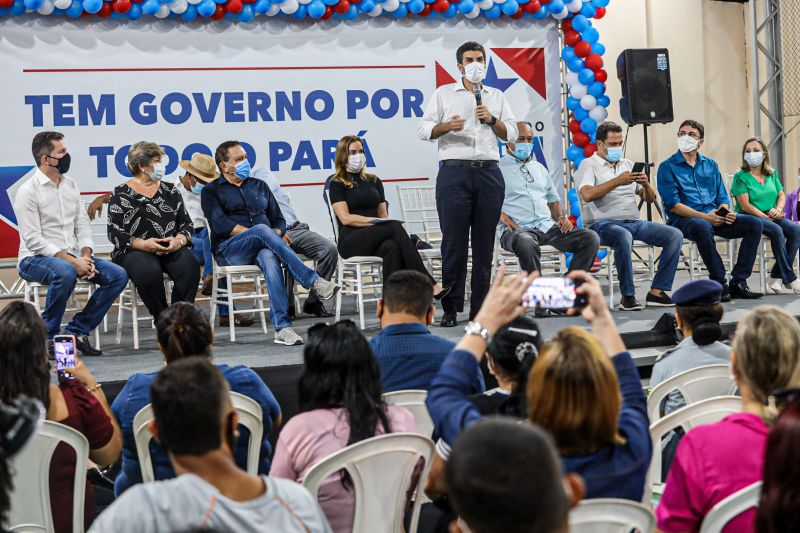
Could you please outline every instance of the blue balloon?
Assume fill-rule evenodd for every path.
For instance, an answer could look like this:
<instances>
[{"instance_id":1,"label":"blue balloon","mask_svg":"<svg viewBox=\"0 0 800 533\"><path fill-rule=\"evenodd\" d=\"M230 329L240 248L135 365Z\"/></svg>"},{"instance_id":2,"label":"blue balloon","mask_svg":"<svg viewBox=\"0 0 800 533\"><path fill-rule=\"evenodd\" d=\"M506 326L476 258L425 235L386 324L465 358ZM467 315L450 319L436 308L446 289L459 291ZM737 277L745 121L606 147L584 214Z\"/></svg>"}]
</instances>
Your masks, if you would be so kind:
<instances>
[{"instance_id":1,"label":"blue balloon","mask_svg":"<svg viewBox=\"0 0 800 533\"><path fill-rule=\"evenodd\" d=\"M571 162L573 163L573 164L576 168L580 166L582 162L582 161L586 159L582 154L581 157L577 158Z\"/></svg>"},{"instance_id":2,"label":"blue balloon","mask_svg":"<svg viewBox=\"0 0 800 533\"><path fill-rule=\"evenodd\" d=\"M567 62L567 66L570 71L578 73L585 69L585 64L581 58L576 57L576 58Z\"/></svg>"},{"instance_id":3,"label":"blue balloon","mask_svg":"<svg viewBox=\"0 0 800 533\"><path fill-rule=\"evenodd\" d=\"M209 17L213 15L216 8L216 4L211 0L203 0L197 7L197 12L203 17Z\"/></svg>"},{"instance_id":4,"label":"blue balloon","mask_svg":"<svg viewBox=\"0 0 800 533\"><path fill-rule=\"evenodd\" d=\"M94 14L100 11L103 3L102 0L84 0L83 5L83 9L89 13Z\"/></svg>"},{"instance_id":5,"label":"blue balloon","mask_svg":"<svg viewBox=\"0 0 800 533\"><path fill-rule=\"evenodd\" d=\"M596 132L590 135L590 140L592 144L596 143Z\"/></svg>"},{"instance_id":6,"label":"blue balloon","mask_svg":"<svg viewBox=\"0 0 800 533\"><path fill-rule=\"evenodd\" d=\"M591 44L594 44L598 42L600 36L598 30L592 27L588 28L588 29L581 33L582 39Z\"/></svg>"},{"instance_id":7,"label":"blue balloon","mask_svg":"<svg viewBox=\"0 0 800 533\"><path fill-rule=\"evenodd\" d=\"M561 53L562 60L566 63L576 58L577 57L575 53L574 48L569 46L565 46Z\"/></svg>"},{"instance_id":8,"label":"blue balloon","mask_svg":"<svg viewBox=\"0 0 800 533\"><path fill-rule=\"evenodd\" d=\"M595 133L597 129L597 124L595 120L591 118L586 118L581 121L580 127L583 132L587 134Z\"/></svg>"},{"instance_id":9,"label":"blue balloon","mask_svg":"<svg viewBox=\"0 0 800 533\"><path fill-rule=\"evenodd\" d=\"M572 27L575 31L579 33L583 33L587 29L591 27L589 20L585 16L581 15L576 15L572 20Z\"/></svg>"},{"instance_id":10,"label":"blue balloon","mask_svg":"<svg viewBox=\"0 0 800 533\"><path fill-rule=\"evenodd\" d=\"M567 158L571 161L583 156L583 149L576 145L572 144L567 148Z\"/></svg>"},{"instance_id":11,"label":"blue balloon","mask_svg":"<svg viewBox=\"0 0 800 533\"><path fill-rule=\"evenodd\" d=\"M0 17L6 16L9 12L9 8L0 8ZM55 12L54 13L55 15Z\"/></svg>"},{"instance_id":12,"label":"blue balloon","mask_svg":"<svg viewBox=\"0 0 800 533\"><path fill-rule=\"evenodd\" d=\"M324 5L328 5L332 6L338 3L338 0L323 0Z\"/></svg>"},{"instance_id":13,"label":"blue balloon","mask_svg":"<svg viewBox=\"0 0 800 533\"><path fill-rule=\"evenodd\" d=\"M13 4L10 9L11 16L19 16L25 13L25 5L23 0L15 0ZM80 3L76 0L74 0L73 3L77 3L80 8ZM77 16L81 16L79 12ZM69 7L72 8L72 6Z\"/></svg>"},{"instance_id":14,"label":"blue balloon","mask_svg":"<svg viewBox=\"0 0 800 533\"><path fill-rule=\"evenodd\" d=\"M597 97L597 105L607 108L610 104L610 99L611 98L606 95L601 95L603 96Z\"/></svg>"},{"instance_id":15,"label":"blue balloon","mask_svg":"<svg viewBox=\"0 0 800 533\"><path fill-rule=\"evenodd\" d=\"M596 10L589 1L584 3L580 11L581 15L587 18L593 18L596 14Z\"/></svg>"},{"instance_id":16,"label":"blue balloon","mask_svg":"<svg viewBox=\"0 0 800 533\"><path fill-rule=\"evenodd\" d=\"M453 18L458 13L458 9L455 5L451 3L446 11L442 12L441 14L442 18L447 19ZM402 2L400 5L403 6Z\"/></svg>"},{"instance_id":17,"label":"blue balloon","mask_svg":"<svg viewBox=\"0 0 800 533\"><path fill-rule=\"evenodd\" d=\"M66 12L68 17L72 18L76 18L80 17L83 11L82 5L79 0L73 0L71 5L67 8ZM12 12L16 8L18 0L15 0L14 6L12 8ZM20 0L20 4L24 5Z\"/></svg>"},{"instance_id":18,"label":"blue balloon","mask_svg":"<svg viewBox=\"0 0 800 533\"><path fill-rule=\"evenodd\" d=\"M489 19L492 20L498 19L501 15L501 8L496 4L489 9L484 11L485 16Z\"/></svg>"},{"instance_id":19,"label":"blue balloon","mask_svg":"<svg viewBox=\"0 0 800 533\"><path fill-rule=\"evenodd\" d=\"M363 13L368 13L374 10L376 4L375 4L373 0L363 0L358 6L359 11Z\"/></svg>"},{"instance_id":20,"label":"blue balloon","mask_svg":"<svg viewBox=\"0 0 800 533\"><path fill-rule=\"evenodd\" d=\"M519 9L519 5L516 0L507 0L502 4L501 9L504 14L508 16L514 15Z\"/></svg>"},{"instance_id":21,"label":"blue balloon","mask_svg":"<svg viewBox=\"0 0 800 533\"><path fill-rule=\"evenodd\" d=\"M308 15L314 19L319 19L324 15L325 11L325 6L322 2L318 0L314 0L309 4L307 9Z\"/></svg>"},{"instance_id":22,"label":"blue balloon","mask_svg":"<svg viewBox=\"0 0 800 533\"><path fill-rule=\"evenodd\" d=\"M425 3L429 3L429 4L434 2L436 0L424 0Z\"/></svg>"},{"instance_id":23,"label":"blue balloon","mask_svg":"<svg viewBox=\"0 0 800 533\"><path fill-rule=\"evenodd\" d=\"M303 4L300 4L295 12L291 14L292 18L299 20L306 18L307 12L307 5ZM241 22L241 15L244 9L249 5L245 4L242 11L239 15L239 19Z\"/></svg>"},{"instance_id":24,"label":"blue balloon","mask_svg":"<svg viewBox=\"0 0 800 533\"><path fill-rule=\"evenodd\" d=\"M568 96L566 100L566 107L570 110L574 110L580 107L580 100L570 96Z\"/></svg>"},{"instance_id":25,"label":"blue balloon","mask_svg":"<svg viewBox=\"0 0 800 533\"><path fill-rule=\"evenodd\" d=\"M593 44L592 45L592 53L599 55L604 55L606 51L606 47L601 43L597 42Z\"/></svg>"},{"instance_id":26,"label":"blue balloon","mask_svg":"<svg viewBox=\"0 0 800 533\"><path fill-rule=\"evenodd\" d=\"M196 19L198 14L197 7L196 5L189 4L184 12L180 16L181 19L187 22L190 22ZM248 5L244 7L249 7Z\"/></svg>"},{"instance_id":27,"label":"blue balloon","mask_svg":"<svg viewBox=\"0 0 800 533\"><path fill-rule=\"evenodd\" d=\"M594 72L591 69L585 68L578 73L578 78L580 82L587 86L594 82L595 78Z\"/></svg>"},{"instance_id":28,"label":"blue balloon","mask_svg":"<svg viewBox=\"0 0 800 533\"><path fill-rule=\"evenodd\" d=\"M408 13L408 10L406 4L400 3L396 10L391 13L394 18L400 19L406 17ZM455 7L451 5L451 6L455 13Z\"/></svg>"},{"instance_id":29,"label":"blue balloon","mask_svg":"<svg viewBox=\"0 0 800 533\"><path fill-rule=\"evenodd\" d=\"M475 5L473 0L462 0L458 4L458 9L461 14L465 15L471 13L474 9ZM411 9L411 3L409 3L409 9ZM419 0L412 0L412 2L416 2ZM418 11L414 13L420 13Z\"/></svg>"},{"instance_id":30,"label":"blue balloon","mask_svg":"<svg viewBox=\"0 0 800 533\"><path fill-rule=\"evenodd\" d=\"M587 118L588 118L588 111L584 110L583 108L579 107L573 111L573 115L575 119L579 122L581 122Z\"/></svg>"},{"instance_id":31,"label":"blue balloon","mask_svg":"<svg viewBox=\"0 0 800 533\"><path fill-rule=\"evenodd\" d=\"M557 14L563 12L565 6L563 0L553 0L547 5L548 11L552 14Z\"/></svg>"},{"instance_id":32,"label":"blue balloon","mask_svg":"<svg viewBox=\"0 0 800 533\"><path fill-rule=\"evenodd\" d=\"M147 0L142 6L142 13L149 15L154 15L159 11L160 7L160 3L156 0Z\"/></svg>"},{"instance_id":33,"label":"blue balloon","mask_svg":"<svg viewBox=\"0 0 800 533\"><path fill-rule=\"evenodd\" d=\"M36 10L40 8L42 4L42 0L24 0L24 2L26 9L32 10Z\"/></svg>"},{"instance_id":34,"label":"blue balloon","mask_svg":"<svg viewBox=\"0 0 800 533\"><path fill-rule=\"evenodd\" d=\"M600 97L604 94L606 89L605 84L599 81L595 81L588 86L588 93L596 98Z\"/></svg>"},{"instance_id":35,"label":"blue balloon","mask_svg":"<svg viewBox=\"0 0 800 533\"><path fill-rule=\"evenodd\" d=\"M610 0L592 0L592 4L593 4L595 8L601 8L605 7L609 4Z\"/></svg>"},{"instance_id":36,"label":"blue balloon","mask_svg":"<svg viewBox=\"0 0 800 533\"><path fill-rule=\"evenodd\" d=\"M410 0L407 5L408 10L413 13L418 14L424 9L425 3L421 0ZM459 7L462 8L461 4ZM463 4L465 2L462 2L462 6Z\"/></svg>"},{"instance_id":37,"label":"blue balloon","mask_svg":"<svg viewBox=\"0 0 800 533\"><path fill-rule=\"evenodd\" d=\"M127 18L130 20L137 20L142 17L142 12L140 4L132 3L130 8L127 13Z\"/></svg>"},{"instance_id":38,"label":"blue balloon","mask_svg":"<svg viewBox=\"0 0 800 533\"><path fill-rule=\"evenodd\" d=\"M357 18L358 16L358 10L355 5L351 5L347 12L344 13L343 16L346 20L353 20Z\"/></svg>"},{"instance_id":39,"label":"blue balloon","mask_svg":"<svg viewBox=\"0 0 800 533\"><path fill-rule=\"evenodd\" d=\"M543 19L549 15L549 11L545 5L541 5L540 9L536 12L531 15L532 19L539 20Z\"/></svg>"}]
</instances>

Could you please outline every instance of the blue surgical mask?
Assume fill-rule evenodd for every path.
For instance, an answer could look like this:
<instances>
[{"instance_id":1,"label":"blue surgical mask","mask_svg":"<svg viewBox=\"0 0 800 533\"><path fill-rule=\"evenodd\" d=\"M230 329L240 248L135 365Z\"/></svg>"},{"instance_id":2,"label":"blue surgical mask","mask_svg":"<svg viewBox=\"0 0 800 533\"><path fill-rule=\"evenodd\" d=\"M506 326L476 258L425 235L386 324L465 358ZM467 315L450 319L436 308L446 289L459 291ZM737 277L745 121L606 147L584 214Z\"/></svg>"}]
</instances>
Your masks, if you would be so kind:
<instances>
[{"instance_id":1,"label":"blue surgical mask","mask_svg":"<svg viewBox=\"0 0 800 533\"><path fill-rule=\"evenodd\" d=\"M533 144L531 143L516 143L515 148L513 152L514 157L515 157L521 161L526 161L531 156Z\"/></svg>"},{"instance_id":2,"label":"blue surgical mask","mask_svg":"<svg viewBox=\"0 0 800 533\"><path fill-rule=\"evenodd\" d=\"M191 189L191 193L196 195L200 195L203 187L204 186L200 183L198 182L193 185Z\"/></svg>"},{"instance_id":3,"label":"blue surgical mask","mask_svg":"<svg viewBox=\"0 0 800 533\"><path fill-rule=\"evenodd\" d=\"M607 150L606 157L607 161L614 163L618 162L621 160L623 152L623 147L607 147L606 150Z\"/></svg>"},{"instance_id":4,"label":"blue surgical mask","mask_svg":"<svg viewBox=\"0 0 800 533\"><path fill-rule=\"evenodd\" d=\"M235 166L235 175L240 179L244 180L250 177L251 167L249 162L246 158Z\"/></svg>"}]
</instances>

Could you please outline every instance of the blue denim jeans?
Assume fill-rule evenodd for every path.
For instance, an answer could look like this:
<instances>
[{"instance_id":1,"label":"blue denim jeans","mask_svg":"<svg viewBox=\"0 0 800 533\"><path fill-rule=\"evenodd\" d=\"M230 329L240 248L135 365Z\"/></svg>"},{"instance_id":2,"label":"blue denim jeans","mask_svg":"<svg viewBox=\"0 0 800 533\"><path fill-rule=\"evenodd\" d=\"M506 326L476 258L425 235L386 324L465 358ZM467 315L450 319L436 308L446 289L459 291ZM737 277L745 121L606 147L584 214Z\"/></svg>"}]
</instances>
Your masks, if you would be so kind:
<instances>
[{"instance_id":1,"label":"blue denim jeans","mask_svg":"<svg viewBox=\"0 0 800 533\"><path fill-rule=\"evenodd\" d=\"M726 285L726 275L725 266L717 250L714 235L729 239L742 238L736 263L731 274L731 284L745 283L751 274L754 263L759 250L759 245L764 226L760 218L749 215L738 214L733 224L725 224L715 227L705 220L700 218L675 217L672 223L675 227L682 231L685 237L695 242L699 253L709 273L709 278L722 284Z\"/></svg>"},{"instance_id":2,"label":"blue denim jeans","mask_svg":"<svg viewBox=\"0 0 800 533\"><path fill-rule=\"evenodd\" d=\"M657 271L650 288L671 291L678 264L683 240L683 236L679 230L663 224L638 220L621 221L617 220L605 220L591 224L591 229L599 234L601 245L613 247L615 263L622 296L635 296L635 290L633 276L632 253L634 239L639 241L662 248Z\"/></svg>"},{"instance_id":3,"label":"blue denim jeans","mask_svg":"<svg viewBox=\"0 0 800 533\"><path fill-rule=\"evenodd\" d=\"M276 330L292 326L288 316L288 297L284 283L282 265L286 267L295 280L306 288L310 288L319 276L311 269L307 267L275 231L266 225L259 224L240 234L226 240L218 246L216 256L220 266L251 265L255 264L260 267L266 280L270 303L270 319Z\"/></svg>"},{"instance_id":4,"label":"blue denim jeans","mask_svg":"<svg viewBox=\"0 0 800 533\"><path fill-rule=\"evenodd\" d=\"M46 301L42 316L48 331L48 337L52 338L61 332L61 322L70 296L78 280L75 268L66 260L54 257L32 256L22 260L19 265L20 276L26 281L44 284L48 286ZM98 286L84 308L74 316L65 329L65 333L77 336L89 335L103 319L117 297L124 289L128 281L128 275L123 268L111 262L94 258L97 274L89 281Z\"/></svg>"},{"instance_id":5,"label":"blue denim jeans","mask_svg":"<svg viewBox=\"0 0 800 533\"><path fill-rule=\"evenodd\" d=\"M800 225L782 217L776 222L762 219L763 229L763 234L770 239L775 263L771 271L771 278L780 278L784 284L789 284L798 278L793 269L793 263L800 248Z\"/></svg>"},{"instance_id":6,"label":"blue denim jeans","mask_svg":"<svg viewBox=\"0 0 800 533\"><path fill-rule=\"evenodd\" d=\"M204 278L212 273L212 252L209 234L207 228L203 228L202 230L196 233L192 240L193 245L192 252L199 264L203 266L203 278Z\"/></svg>"}]
</instances>

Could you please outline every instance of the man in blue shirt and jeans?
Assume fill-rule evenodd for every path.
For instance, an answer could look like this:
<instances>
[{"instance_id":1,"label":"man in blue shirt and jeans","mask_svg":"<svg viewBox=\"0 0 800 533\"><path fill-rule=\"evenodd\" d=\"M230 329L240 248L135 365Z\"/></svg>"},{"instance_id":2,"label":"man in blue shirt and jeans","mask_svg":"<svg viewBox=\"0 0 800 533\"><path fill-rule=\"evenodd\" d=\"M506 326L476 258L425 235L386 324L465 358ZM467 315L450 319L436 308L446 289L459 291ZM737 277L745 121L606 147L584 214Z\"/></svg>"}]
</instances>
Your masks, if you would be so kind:
<instances>
[{"instance_id":1,"label":"man in blue shirt and jeans","mask_svg":"<svg viewBox=\"0 0 800 533\"><path fill-rule=\"evenodd\" d=\"M712 280L719 282L724 287L722 301L728 301L732 298L755 299L764 295L749 290L746 281L752 272L762 233L762 223L757 217L734 213L717 162L698 153L704 141L704 126L695 120L685 120L680 126L678 133L678 151L658 167L658 190L668 217L668 224L681 230L685 237L695 242ZM736 263L731 274L730 286L727 285L725 266L716 248L715 235L727 239L742 238Z\"/></svg>"},{"instance_id":2,"label":"man in blue shirt and jeans","mask_svg":"<svg viewBox=\"0 0 800 533\"><path fill-rule=\"evenodd\" d=\"M427 390L447 355L456 346L453 341L431 334L427 327L432 323L435 309L433 305L433 290L429 279L417 271L401 270L391 275L384 284L382 299L378 301L377 313L381 321L381 332L369 341L379 366L383 391L388 392L403 390ZM485 388L482 374L479 368L470 386L473 393L483 392Z\"/></svg>"}]
</instances>

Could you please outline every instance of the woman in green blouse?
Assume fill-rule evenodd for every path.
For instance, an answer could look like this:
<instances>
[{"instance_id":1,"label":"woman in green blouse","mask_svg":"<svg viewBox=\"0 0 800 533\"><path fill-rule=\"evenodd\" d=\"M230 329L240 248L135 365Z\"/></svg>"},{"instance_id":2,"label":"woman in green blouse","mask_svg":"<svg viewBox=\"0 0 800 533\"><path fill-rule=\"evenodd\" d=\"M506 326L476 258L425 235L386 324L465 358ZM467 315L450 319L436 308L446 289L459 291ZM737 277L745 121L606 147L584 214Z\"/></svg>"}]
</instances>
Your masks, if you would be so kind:
<instances>
[{"instance_id":1,"label":"woman in green blouse","mask_svg":"<svg viewBox=\"0 0 800 533\"><path fill-rule=\"evenodd\" d=\"M770 166L768 149L760 138L754 137L746 141L743 147L741 170L734 176L731 193L736 199L736 212L761 217L763 224L763 232L770 240L775 263L771 271L768 291L775 294L792 293L800 294L800 281L792 268L800 246L800 225L784 218L785 194L777 171Z\"/></svg>"}]
</instances>

